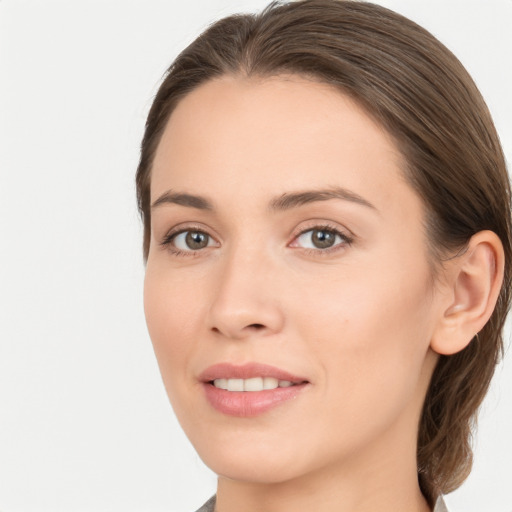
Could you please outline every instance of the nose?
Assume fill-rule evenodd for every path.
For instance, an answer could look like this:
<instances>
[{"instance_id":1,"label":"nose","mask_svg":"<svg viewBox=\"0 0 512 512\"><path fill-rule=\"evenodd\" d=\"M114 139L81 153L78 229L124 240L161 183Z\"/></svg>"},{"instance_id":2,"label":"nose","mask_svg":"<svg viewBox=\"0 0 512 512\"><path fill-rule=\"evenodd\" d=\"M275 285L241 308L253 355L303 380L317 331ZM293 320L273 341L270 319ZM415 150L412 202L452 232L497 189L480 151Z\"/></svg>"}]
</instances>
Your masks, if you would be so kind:
<instances>
[{"instance_id":1,"label":"nose","mask_svg":"<svg viewBox=\"0 0 512 512\"><path fill-rule=\"evenodd\" d=\"M257 336L265 336L277 333L284 327L284 314L280 304L278 268L259 254L245 251L243 255L239 252L223 262L209 312L209 318L210 330L227 338L234 339L242 339Z\"/></svg>"}]
</instances>

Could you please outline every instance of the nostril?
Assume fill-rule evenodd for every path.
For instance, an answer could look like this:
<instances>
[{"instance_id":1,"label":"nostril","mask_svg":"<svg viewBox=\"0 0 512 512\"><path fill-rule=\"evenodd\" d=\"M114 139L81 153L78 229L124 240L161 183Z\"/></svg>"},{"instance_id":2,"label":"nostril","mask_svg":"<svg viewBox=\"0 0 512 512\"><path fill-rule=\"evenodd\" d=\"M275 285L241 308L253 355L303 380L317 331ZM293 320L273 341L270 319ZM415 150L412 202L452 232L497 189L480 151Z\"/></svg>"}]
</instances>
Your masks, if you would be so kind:
<instances>
[{"instance_id":1,"label":"nostril","mask_svg":"<svg viewBox=\"0 0 512 512\"><path fill-rule=\"evenodd\" d=\"M229 336L237 337L245 332L246 335L252 332L257 332L262 331L266 328L264 324L256 323L252 323L254 324L249 324L242 328L238 333L238 334L230 332L229 327L224 330L215 326L211 327L211 331L217 334L225 333Z\"/></svg>"}]
</instances>

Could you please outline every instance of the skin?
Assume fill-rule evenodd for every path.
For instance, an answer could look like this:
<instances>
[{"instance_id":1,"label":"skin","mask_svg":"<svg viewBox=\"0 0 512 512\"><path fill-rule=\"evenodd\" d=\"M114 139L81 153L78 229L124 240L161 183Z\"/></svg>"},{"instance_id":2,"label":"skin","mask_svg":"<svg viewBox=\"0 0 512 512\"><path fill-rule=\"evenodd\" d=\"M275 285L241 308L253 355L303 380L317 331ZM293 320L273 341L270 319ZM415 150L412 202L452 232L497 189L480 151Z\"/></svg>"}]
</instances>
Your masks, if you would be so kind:
<instances>
[{"instance_id":1,"label":"skin","mask_svg":"<svg viewBox=\"0 0 512 512\"><path fill-rule=\"evenodd\" d=\"M170 190L207 198L212 209L164 202L152 208L152 234L145 283L145 311L149 330L169 398L182 427L205 463L219 475L217 508L222 512L255 511L417 512L430 510L418 487L416 465L416 435L421 408L438 355L430 348L453 297L453 286L436 285L429 262L422 201L403 178L404 163L390 136L351 100L329 86L290 75L258 80L229 76L204 84L185 97L173 112L156 153L152 172L151 195L152 203ZM256 360L307 378L309 385L296 398L254 418L237 418L219 413L207 402L198 376L209 365L227 361L238 365ZM337 197L276 210L268 205L285 194L342 187L371 205ZM330 250L315 248L310 235L315 226L341 232ZM188 230L207 233L208 246L198 250L187 248L183 235L170 240L168 233Z\"/></svg>"}]
</instances>

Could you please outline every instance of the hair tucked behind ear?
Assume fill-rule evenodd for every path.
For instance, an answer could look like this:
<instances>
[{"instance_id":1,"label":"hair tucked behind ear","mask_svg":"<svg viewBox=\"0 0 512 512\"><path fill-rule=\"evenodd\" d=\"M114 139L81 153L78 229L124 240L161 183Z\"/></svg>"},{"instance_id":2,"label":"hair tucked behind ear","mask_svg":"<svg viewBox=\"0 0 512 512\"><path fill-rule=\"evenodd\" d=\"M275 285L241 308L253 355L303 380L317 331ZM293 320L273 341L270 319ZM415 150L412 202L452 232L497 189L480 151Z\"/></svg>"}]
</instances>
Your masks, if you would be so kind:
<instances>
[{"instance_id":1,"label":"hair tucked behind ear","mask_svg":"<svg viewBox=\"0 0 512 512\"><path fill-rule=\"evenodd\" d=\"M472 459L470 440L475 418L503 349L502 331L510 300L512 250L511 243L510 190L503 153L489 112L473 81L458 60L428 32L409 20L384 8L369 3L345 0L301 0L288 3L273 2L260 15L234 15L216 22L182 52L169 69L156 96L148 117L137 175L138 204L144 221L144 257L148 255L151 231L149 196L152 160L169 116L180 99L204 82L225 74L265 77L285 73L294 73L333 85L356 101L393 136L407 163L404 174L423 200L427 210L426 228L429 236L432 266L441 265L443 256L464 247L472 235L482 230L493 230L500 238L504 247L506 263L504 282L496 308L489 322L465 350L452 356L441 356L431 381L419 427L417 458L420 486L431 503L438 493L451 491L461 484L470 471Z\"/></svg>"}]
</instances>

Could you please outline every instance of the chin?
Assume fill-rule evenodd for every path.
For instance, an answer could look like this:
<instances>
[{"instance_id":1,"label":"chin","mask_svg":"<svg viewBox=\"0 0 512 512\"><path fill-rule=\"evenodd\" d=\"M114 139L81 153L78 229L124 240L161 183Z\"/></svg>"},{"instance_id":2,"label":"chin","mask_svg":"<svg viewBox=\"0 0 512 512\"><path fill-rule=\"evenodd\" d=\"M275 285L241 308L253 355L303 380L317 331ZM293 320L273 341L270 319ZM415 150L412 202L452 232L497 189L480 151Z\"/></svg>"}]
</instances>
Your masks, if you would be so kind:
<instances>
[{"instance_id":1,"label":"chin","mask_svg":"<svg viewBox=\"0 0 512 512\"><path fill-rule=\"evenodd\" d=\"M300 468L308 465L308 461L300 459L305 453L297 455L296 445L289 439L277 439L273 436L239 435L235 432L228 432L224 435L215 435L214 431L210 431L210 435L188 436L203 462L216 474L229 479L243 481L266 484L283 482L294 478L301 473Z\"/></svg>"},{"instance_id":2,"label":"chin","mask_svg":"<svg viewBox=\"0 0 512 512\"><path fill-rule=\"evenodd\" d=\"M237 456L231 453L224 452L216 456L202 457L203 462L215 473L219 476L232 480L248 482L259 484L276 484L292 480L300 476L300 472L294 464L280 460L271 460L267 457L263 457L249 454L242 456Z\"/></svg>"}]
</instances>

